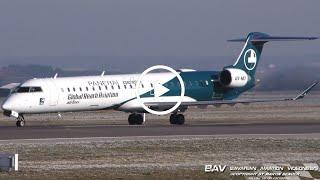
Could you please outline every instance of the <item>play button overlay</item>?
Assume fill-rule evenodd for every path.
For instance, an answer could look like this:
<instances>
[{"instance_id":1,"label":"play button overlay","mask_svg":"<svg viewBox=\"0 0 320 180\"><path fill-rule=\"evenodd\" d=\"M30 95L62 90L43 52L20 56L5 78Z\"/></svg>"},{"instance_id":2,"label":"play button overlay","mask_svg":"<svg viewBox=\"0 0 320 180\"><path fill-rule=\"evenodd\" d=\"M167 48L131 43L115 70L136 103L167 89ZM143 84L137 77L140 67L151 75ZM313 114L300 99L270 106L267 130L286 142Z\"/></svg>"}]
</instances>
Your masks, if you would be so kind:
<instances>
[{"instance_id":1,"label":"play button overlay","mask_svg":"<svg viewBox=\"0 0 320 180\"><path fill-rule=\"evenodd\" d=\"M162 65L157 65L149 68L144 71L140 76L137 82L136 89L136 97L138 101L144 110L152 114L159 115L163 115L168 114L176 110L180 105L183 100L185 93L185 86L182 77L179 75L180 74L170 67ZM172 107L171 108L164 111L156 111L145 105L143 99L141 99L140 94L141 84L142 83L145 76L150 72L158 69L165 70L170 72L175 75L179 81L181 90L180 96L173 100L168 96L162 96L165 94L170 91L170 90L158 81L155 84L153 81L153 85L154 99L152 102L156 104L157 102L161 103L162 102L166 102L165 98L170 98L170 102L176 102L176 104ZM171 79L165 82L166 83L171 80Z\"/></svg>"},{"instance_id":2,"label":"play button overlay","mask_svg":"<svg viewBox=\"0 0 320 180\"><path fill-rule=\"evenodd\" d=\"M169 89L163 86L161 83L157 82L154 86L154 97L158 98L169 91Z\"/></svg>"}]
</instances>

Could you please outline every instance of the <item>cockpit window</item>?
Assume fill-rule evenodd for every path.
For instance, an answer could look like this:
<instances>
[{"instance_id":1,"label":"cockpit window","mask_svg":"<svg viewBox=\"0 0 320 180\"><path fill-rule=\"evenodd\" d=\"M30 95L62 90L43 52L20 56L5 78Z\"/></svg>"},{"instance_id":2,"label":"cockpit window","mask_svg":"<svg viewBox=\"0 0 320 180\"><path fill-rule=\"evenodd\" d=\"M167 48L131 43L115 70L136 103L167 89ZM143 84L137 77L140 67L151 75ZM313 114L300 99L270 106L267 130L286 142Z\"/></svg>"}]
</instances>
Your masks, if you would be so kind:
<instances>
[{"instance_id":1,"label":"cockpit window","mask_svg":"<svg viewBox=\"0 0 320 180\"><path fill-rule=\"evenodd\" d=\"M41 87L30 87L30 92L42 92L42 91Z\"/></svg>"},{"instance_id":2,"label":"cockpit window","mask_svg":"<svg viewBox=\"0 0 320 180\"><path fill-rule=\"evenodd\" d=\"M18 93L24 93L29 92L30 88L31 87L20 87L15 91Z\"/></svg>"},{"instance_id":3,"label":"cockpit window","mask_svg":"<svg viewBox=\"0 0 320 180\"><path fill-rule=\"evenodd\" d=\"M15 92L18 93L22 93L37 92L42 92L42 88L40 87L18 87Z\"/></svg>"}]
</instances>

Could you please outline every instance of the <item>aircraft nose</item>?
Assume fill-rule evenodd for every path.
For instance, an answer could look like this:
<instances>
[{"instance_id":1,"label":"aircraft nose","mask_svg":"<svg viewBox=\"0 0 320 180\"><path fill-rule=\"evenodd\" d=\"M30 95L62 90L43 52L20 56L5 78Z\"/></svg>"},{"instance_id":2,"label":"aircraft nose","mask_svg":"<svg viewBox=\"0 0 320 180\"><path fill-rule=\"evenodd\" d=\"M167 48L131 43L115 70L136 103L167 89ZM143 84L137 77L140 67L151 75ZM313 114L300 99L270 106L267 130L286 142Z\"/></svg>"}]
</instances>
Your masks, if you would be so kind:
<instances>
[{"instance_id":1,"label":"aircraft nose","mask_svg":"<svg viewBox=\"0 0 320 180\"><path fill-rule=\"evenodd\" d=\"M11 106L9 102L7 101L5 101L2 105L2 109L5 110L11 110Z\"/></svg>"}]
</instances>

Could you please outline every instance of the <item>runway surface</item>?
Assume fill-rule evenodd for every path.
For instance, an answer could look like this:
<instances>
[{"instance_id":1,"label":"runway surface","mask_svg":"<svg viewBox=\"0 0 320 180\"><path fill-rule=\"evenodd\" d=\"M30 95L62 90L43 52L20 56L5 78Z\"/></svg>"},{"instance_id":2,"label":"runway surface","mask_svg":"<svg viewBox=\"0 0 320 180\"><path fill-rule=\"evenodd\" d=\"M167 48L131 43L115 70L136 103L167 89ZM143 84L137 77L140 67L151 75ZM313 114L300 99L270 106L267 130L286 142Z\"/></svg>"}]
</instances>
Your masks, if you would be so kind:
<instances>
[{"instance_id":1,"label":"runway surface","mask_svg":"<svg viewBox=\"0 0 320 180\"><path fill-rule=\"evenodd\" d=\"M314 133L320 133L320 123L288 124L280 124L238 124L216 125L185 125L181 126L161 125L144 125L140 126L118 125L84 126L27 126L20 128L11 126L9 127L0 126L0 140L15 139L30 139L53 138L70 138L93 137L112 137L135 136L157 136L180 135L227 135L248 134L291 134Z\"/></svg>"}]
</instances>

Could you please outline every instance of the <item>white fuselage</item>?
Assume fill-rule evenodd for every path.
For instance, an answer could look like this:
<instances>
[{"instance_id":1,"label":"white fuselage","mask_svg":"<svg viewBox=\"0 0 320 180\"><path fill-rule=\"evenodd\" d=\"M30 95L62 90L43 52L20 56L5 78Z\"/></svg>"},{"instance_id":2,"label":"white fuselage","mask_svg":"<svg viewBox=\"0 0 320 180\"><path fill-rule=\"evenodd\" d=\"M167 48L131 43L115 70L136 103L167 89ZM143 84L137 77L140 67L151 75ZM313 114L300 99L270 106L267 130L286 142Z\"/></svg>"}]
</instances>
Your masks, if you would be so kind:
<instances>
[{"instance_id":1,"label":"white fuselage","mask_svg":"<svg viewBox=\"0 0 320 180\"><path fill-rule=\"evenodd\" d=\"M62 112L71 111L78 111L97 110L113 108L114 109L131 112L143 111L141 105L136 98L137 93L136 86L137 81L140 75L138 74L127 74L125 75L116 75L94 76L72 77L53 78L31 79L20 85L20 86L16 91L9 96L3 105L3 109L23 114L32 113ZM140 95L149 92L154 89L154 84L159 83L163 84L176 77L171 73L150 73L143 77L138 93ZM168 96L155 99L151 97L141 98L142 101L162 101L166 102L171 101L176 101L177 97L175 96ZM30 90L27 92L18 92L21 87L28 88L41 88L41 91L36 91ZM196 101L192 98L185 96L184 101Z\"/></svg>"}]
</instances>

